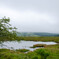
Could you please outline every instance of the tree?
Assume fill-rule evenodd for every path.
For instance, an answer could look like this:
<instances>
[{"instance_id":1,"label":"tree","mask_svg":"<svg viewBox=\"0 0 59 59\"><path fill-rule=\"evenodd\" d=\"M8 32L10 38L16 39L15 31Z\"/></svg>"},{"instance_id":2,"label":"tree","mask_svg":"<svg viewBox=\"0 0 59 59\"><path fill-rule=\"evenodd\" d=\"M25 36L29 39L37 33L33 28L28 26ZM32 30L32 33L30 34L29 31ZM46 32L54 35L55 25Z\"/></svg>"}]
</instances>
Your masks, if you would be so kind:
<instances>
[{"instance_id":1,"label":"tree","mask_svg":"<svg viewBox=\"0 0 59 59\"><path fill-rule=\"evenodd\" d=\"M10 19L11 18L2 17L4 18L0 19L0 37L4 37L15 38L16 36L16 30L17 28L16 27L12 27L10 23L9 25Z\"/></svg>"}]
</instances>

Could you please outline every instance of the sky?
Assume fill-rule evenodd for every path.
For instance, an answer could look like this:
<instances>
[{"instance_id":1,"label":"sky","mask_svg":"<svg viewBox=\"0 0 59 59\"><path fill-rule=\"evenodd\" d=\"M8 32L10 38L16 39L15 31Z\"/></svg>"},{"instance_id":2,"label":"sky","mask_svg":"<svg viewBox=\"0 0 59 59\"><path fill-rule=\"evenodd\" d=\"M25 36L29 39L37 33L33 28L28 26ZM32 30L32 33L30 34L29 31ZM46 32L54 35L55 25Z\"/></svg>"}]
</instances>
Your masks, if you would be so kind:
<instances>
[{"instance_id":1,"label":"sky","mask_svg":"<svg viewBox=\"0 0 59 59\"><path fill-rule=\"evenodd\" d=\"M11 21L9 22L13 25L11 26L14 26L18 28L17 31L22 32L44 32L55 33L59 33L59 0L0 0L0 19L5 16L7 17L11 17L10 18Z\"/></svg>"}]
</instances>

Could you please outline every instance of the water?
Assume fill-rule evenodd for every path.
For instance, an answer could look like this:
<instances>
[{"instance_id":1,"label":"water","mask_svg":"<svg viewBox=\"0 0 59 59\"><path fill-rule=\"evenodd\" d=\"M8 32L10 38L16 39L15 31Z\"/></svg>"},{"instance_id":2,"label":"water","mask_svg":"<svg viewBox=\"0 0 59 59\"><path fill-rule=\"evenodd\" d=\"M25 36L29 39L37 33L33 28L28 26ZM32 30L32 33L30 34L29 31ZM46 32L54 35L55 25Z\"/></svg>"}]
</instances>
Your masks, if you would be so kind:
<instances>
[{"instance_id":1,"label":"water","mask_svg":"<svg viewBox=\"0 0 59 59\"><path fill-rule=\"evenodd\" d=\"M32 51L36 49L38 48L29 48L36 44L40 44L53 45L57 43L53 42L47 42L35 41L6 41L1 43L0 44L0 50L2 48L13 49L13 50L20 49L30 49L28 50ZM40 48L41 48L41 47L40 46Z\"/></svg>"}]
</instances>

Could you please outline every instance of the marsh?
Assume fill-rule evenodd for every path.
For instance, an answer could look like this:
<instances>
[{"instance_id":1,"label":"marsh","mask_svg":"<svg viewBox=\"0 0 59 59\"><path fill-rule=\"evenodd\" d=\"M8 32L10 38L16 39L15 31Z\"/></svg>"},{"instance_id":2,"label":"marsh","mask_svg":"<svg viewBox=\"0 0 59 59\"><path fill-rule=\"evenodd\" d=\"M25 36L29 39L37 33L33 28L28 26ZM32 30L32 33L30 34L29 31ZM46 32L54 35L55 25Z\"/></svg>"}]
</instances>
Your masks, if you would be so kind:
<instances>
[{"instance_id":1,"label":"marsh","mask_svg":"<svg viewBox=\"0 0 59 59\"><path fill-rule=\"evenodd\" d=\"M0 49L3 48L12 49L10 50L22 49L30 49L28 50L32 51L38 48L42 48L42 47L30 48L31 47L36 44L40 44L53 45L58 43L52 42L48 42L36 41L26 41L22 40L20 41L5 41L0 43Z\"/></svg>"}]
</instances>

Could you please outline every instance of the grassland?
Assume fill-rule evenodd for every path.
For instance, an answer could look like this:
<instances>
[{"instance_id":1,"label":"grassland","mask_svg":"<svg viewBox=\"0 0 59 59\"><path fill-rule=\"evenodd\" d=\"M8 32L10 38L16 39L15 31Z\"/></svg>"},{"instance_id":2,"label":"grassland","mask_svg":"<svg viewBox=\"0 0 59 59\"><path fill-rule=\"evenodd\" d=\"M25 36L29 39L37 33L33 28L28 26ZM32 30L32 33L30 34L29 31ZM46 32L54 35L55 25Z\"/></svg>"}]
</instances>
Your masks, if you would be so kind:
<instances>
[{"instance_id":1,"label":"grassland","mask_svg":"<svg viewBox=\"0 0 59 59\"><path fill-rule=\"evenodd\" d=\"M41 50L40 49L34 50L36 51L31 51L27 53L20 52L19 50L13 51L15 50L4 49L0 49L0 59L41 59L41 55L39 53L39 56L36 52L37 50ZM59 59L59 44L55 44L57 45L50 45L44 48L41 48L50 54L49 55L47 58L48 59Z\"/></svg>"},{"instance_id":2,"label":"grassland","mask_svg":"<svg viewBox=\"0 0 59 59\"><path fill-rule=\"evenodd\" d=\"M31 41L42 41L46 42L51 41L59 43L59 37L20 37L12 38L12 39L8 37L0 37L0 41L12 41L17 40L18 41L22 40Z\"/></svg>"},{"instance_id":3,"label":"grassland","mask_svg":"<svg viewBox=\"0 0 59 59\"><path fill-rule=\"evenodd\" d=\"M0 39L3 39L3 40L0 41L6 41L6 40L28 40L28 41L54 41L54 42L57 42L58 44L55 45L47 45L47 46L45 46L44 48L39 48L39 49L33 51L30 51L25 49L21 49L21 50L19 49L19 50L0 49L0 59L44 59L44 58L41 58L41 54L40 53L38 53L40 51L40 49L43 49L45 52L49 53L49 56L46 59L59 59L59 37L18 37L17 39L9 39L9 38L4 38L4 39L3 38L0 38ZM24 52L29 51L28 53L24 53ZM45 55L45 53L44 54L43 56ZM35 52L38 51L38 52ZM37 53L38 53L38 54Z\"/></svg>"},{"instance_id":4,"label":"grassland","mask_svg":"<svg viewBox=\"0 0 59 59\"><path fill-rule=\"evenodd\" d=\"M21 41L22 40L33 41L45 41L46 42L51 41L59 43L59 37L19 37Z\"/></svg>"}]
</instances>

